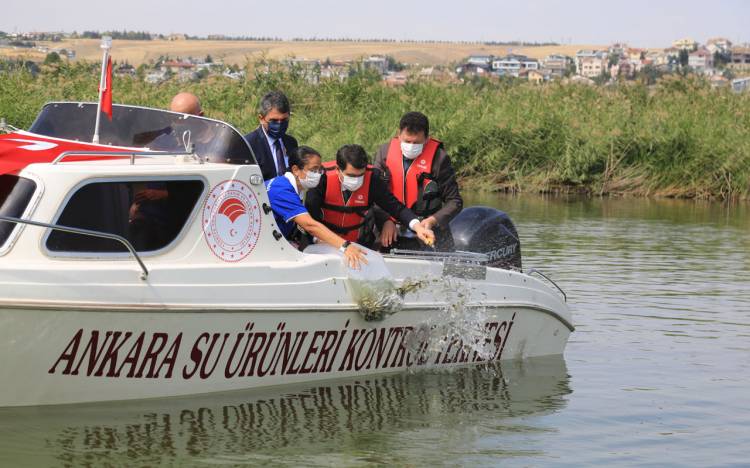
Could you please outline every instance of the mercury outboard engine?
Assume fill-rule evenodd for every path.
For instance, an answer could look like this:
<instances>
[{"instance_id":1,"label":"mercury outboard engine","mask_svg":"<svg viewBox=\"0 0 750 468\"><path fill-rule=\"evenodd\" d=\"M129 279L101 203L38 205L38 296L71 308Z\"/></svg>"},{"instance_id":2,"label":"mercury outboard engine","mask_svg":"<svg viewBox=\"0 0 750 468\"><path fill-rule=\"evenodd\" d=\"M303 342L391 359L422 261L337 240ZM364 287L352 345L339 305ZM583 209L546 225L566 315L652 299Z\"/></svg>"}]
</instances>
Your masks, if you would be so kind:
<instances>
[{"instance_id":1,"label":"mercury outboard engine","mask_svg":"<svg viewBox=\"0 0 750 468\"><path fill-rule=\"evenodd\" d=\"M462 210L450 223L450 227L457 251L465 251L486 254L489 258L488 266L509 269L522 269L520 241L513 223L507 214L494 208L482 206L474 206Z\"/></svg>"}]
</instances>

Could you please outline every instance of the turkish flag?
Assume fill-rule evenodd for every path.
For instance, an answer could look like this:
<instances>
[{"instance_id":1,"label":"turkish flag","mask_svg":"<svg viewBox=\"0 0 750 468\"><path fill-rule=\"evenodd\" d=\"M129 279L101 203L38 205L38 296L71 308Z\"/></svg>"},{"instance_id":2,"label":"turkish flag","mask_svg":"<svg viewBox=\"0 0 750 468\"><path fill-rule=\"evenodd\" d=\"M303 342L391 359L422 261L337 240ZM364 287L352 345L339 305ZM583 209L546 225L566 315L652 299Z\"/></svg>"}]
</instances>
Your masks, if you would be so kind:
<instances>
[{"instance_id":1,"label":"turkish flag","mask_svg":"<svg viewBox=\"0 0 750 468\"><path fill-rule=\"evenodd\" d=\"M117 151L130 151L134 149L104 145L98 145L43 136L22 131L0 135L0 175L20 171L30 164L41 163L51 163L63 152L95 151L99 153ZM96 155L72 155L64 161L72 162L97 159Z\"/></svg>"},{"instance_id":2,"label":"turkish flag","mask_svg":"<svg viewBox=\"0 0 750 468\"><path fill-rule=\"evenodd\" d=\"M109 120L112 121L112 62L111 57L108 57L105 74L104 81L104 88L101 99L101 110L107 115Z\"/></svg>"}]
</instances>

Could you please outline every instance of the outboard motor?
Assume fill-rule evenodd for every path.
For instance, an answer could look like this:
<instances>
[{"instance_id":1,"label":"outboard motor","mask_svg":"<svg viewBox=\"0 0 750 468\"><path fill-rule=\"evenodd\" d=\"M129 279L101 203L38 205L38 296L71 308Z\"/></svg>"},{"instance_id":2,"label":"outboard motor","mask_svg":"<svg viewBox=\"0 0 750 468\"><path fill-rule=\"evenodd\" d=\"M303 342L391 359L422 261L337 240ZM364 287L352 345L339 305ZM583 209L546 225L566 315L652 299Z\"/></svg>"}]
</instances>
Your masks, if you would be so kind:
<instances>
[{"instance_id":1,"label":"outboard motor","mask_svg":"<svg viewBox=\"0 0 750 468\"><path fill-rule=\"evenodd\" d=\"M483 206L474 206L462 210L450 223L450 227L457 251L465 251L485 254L490 258L488 266L509 269L522 269L521 248L516 229L509 216L500 210Z\"/></svg>"}]
</instances>

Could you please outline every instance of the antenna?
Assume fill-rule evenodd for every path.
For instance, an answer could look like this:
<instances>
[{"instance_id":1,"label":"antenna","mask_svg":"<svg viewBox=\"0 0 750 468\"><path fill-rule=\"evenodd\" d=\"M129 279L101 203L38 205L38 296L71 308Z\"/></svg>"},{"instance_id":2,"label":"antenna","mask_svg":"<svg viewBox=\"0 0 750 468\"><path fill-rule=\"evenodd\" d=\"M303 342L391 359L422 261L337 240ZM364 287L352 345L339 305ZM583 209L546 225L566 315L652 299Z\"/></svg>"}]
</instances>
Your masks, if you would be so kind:
<instances>
[{"instance_id":1,"label":"antenna","mask_svg":"<svg viewBox=\"0 0 750 468\"><path fill-rule=\"evenodd\" d=\"M99 134L102 100L102 96L106 86L106 75L107 63L109 55L109 51L112 46L112 38L109 36L103 36L100 47L103 51L103 55L99 87L99 91L95 125L95 129L92 141L94 143L99 143Z\"/></svg>"}]
</instances>

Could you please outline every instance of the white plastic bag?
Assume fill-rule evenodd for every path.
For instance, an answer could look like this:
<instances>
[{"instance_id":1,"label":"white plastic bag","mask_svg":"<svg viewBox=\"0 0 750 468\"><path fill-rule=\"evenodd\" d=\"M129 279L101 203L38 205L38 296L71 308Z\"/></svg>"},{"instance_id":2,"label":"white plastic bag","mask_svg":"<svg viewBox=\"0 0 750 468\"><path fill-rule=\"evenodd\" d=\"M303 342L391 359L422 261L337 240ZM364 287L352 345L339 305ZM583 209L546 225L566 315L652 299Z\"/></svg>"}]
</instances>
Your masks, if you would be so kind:
<instances>
[{"instance_id":1,"label":"white plastic bag","mask_svg":"<svg viewBox=\"0 0 750 468\"><path fill-rule=\"evenodd\" d=\"M359 269L350 268L340 251L327 244L314 244L309 246L303 252L307 254L334 254L340 257L346 273L348 289L352 297L353 302L357 303L360 312L366 321L379 321L399 311L403 306L403 295L399 293L392 275L388 269L381 254L377 252L360 246L366 253L367 264L361 264Z\"/></svg>"}]
</instances>

